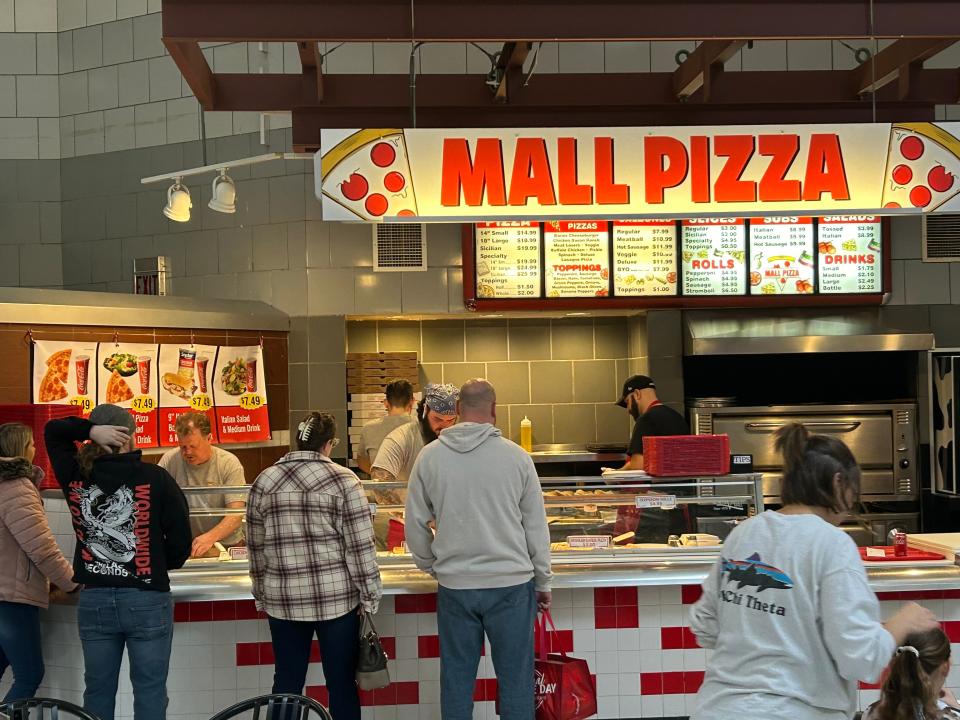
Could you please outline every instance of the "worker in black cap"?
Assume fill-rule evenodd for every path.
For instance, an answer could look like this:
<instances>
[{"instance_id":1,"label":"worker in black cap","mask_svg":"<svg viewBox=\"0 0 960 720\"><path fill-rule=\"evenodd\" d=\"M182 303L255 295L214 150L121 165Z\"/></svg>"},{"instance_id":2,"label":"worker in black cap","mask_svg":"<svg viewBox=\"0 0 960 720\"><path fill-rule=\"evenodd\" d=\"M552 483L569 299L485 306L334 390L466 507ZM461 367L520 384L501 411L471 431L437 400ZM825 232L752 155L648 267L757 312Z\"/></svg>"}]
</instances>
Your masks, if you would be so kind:
<instances>
[{"instance_id":1,"label":"worker in black cap","mask_svg":"<svg viewBox=\"0 0 960 720\"><path fill-rule=\"evenodd\" d=\"M634 375L625 382L618 405L627 409L635 422L628 451L629 459L622 469L627 470L643 470L643 438L649 436L669 436L690 434L689 427L684 417L671 408L661 403L657 397L655 384L650 377L643 375Z\"/></svg>"}]
</instances>

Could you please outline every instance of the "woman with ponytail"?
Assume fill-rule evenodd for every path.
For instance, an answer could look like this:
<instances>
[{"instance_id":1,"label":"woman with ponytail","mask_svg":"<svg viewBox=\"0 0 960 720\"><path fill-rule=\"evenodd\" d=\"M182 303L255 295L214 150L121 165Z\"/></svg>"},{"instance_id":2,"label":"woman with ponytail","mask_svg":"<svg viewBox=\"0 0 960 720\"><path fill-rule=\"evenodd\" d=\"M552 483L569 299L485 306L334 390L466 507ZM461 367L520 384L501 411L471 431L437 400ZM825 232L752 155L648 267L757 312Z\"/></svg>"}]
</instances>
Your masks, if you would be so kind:
<instances>
[{"instance_id":1,"label":"woman with ponytail","mask_svg":"<svg viewBox=\"0 0 960 720\"><path fill-rule=\"evenodd\" d=\"M267 613L276 663L273 693L303 693L313 637L317 637L333 720L360 720L360 703L355 677L358 651L359 609L375 614L382 592L369 507L357 475L330 459L330 454L339 442L335 419L330 414L313 412L299 424L296 436L297 447L259 475L251 488L247 511L247 537L253 593L258 608Z\"/></svg>"},{"instance_id":2,"label":"woman with ponytail","mask_svg":"<svg viewBox=\"0 0 960 720\"><path fill-rule=\"evenodd\" d=\"M701 647L712 649L693 720L849 720L854 713L858 680L874 680L882 671L896 647L904 645L909 634L931 630L938 625L931 611L911 602L884 624L880 624L877 598L868 585L860 554L851 538L837 526L859 501L860 469L846 444L833 437L809 434L802 425L794 423L782 427L775 436L775 448L784 458L781 510L763 512L739 525L726 540L721 557L703 584L703 597L692 607L691 626Z\"/></svg>"},{"instance_id":3,"label":"woman with ponytail","mask_svg":"<svg viewBox=\"0 0 960 720\"><path fill-rule=\"evenodd\" d=\"M862 720L960 720L960 706L951 692L943 687L950 668L951 645L949 639L942 629L936 628L927 632L910 634L905 640L905 644L897 647L881 692L881 698L865 712Z\"/></svg>"}]
</instances>

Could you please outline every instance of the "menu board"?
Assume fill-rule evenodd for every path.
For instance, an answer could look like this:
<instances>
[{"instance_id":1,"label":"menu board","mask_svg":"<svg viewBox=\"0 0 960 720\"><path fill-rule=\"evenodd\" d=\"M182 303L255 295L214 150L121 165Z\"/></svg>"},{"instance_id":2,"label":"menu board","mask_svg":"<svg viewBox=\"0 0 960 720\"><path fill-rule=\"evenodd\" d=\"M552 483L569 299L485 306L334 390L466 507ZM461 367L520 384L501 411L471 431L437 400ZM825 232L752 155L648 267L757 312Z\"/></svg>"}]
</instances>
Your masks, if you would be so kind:
<instances>
[{"instance_id":1,"label":"menu board","mask_svg":"<svg viewBox=\"0 0 960 720\"><path fill-rule=\"evenodd\" d=\"M682 221L682 235L681 246L683 285L683 295L692 296L731 295L742 295L746 293L746 249L745 222L743 218L702 218Z\"/></svg>"},{"instance_id":2,"label":"menu board","mask_svg":"<svg viewBox=\"0 0 960 720\"><path fill-rule=\"evenodd\" d=\"M541 246L541 231L539 222L523 221L476 223L475 243L477 283L477 297L482 298L521 298L536 297L540 295L541 279L540 254Z\"/></svg>"},{"instance_id":3,"label":"menu board","mask_svg":"<svg viewBox=\"0 0 960 720\"><path fill-rule=\"evenodd\" d=\"M603 297L609 295L609 241L607 221L552 221L545 223L544 235L546 294L547 298L570 297Z\"/></svg>"},{"instance_id":4,"label":"menu board","mask_svg":"<svg viewBox=\"0 0 960 720\"><path fill-rule=\"evenodd\" d=\"M677 233L675 220L614 221L612 234L614 278L614 294L618 296L668 296L677 294L677 270L676 251Z\"/></svg>"},{"instance_id":5,"label":"menu board","mask_svg":"<svg viewBox=\"0 0 960 720\"><path fill-rule=\"evenodd\" d=\"M882 293L882 239L881 218L876 216L826 216L818 220L818 243L819 261L818 266L819 292L827 294L854 293Z\"/></svg>"},{"instance_id":6,"label":"menu board","mask_svg":"<svg viewBox=\"0 0 960 720\"><path fill-rule=\"evenodd\" d=\"M814 227L812 217L756 217L750 220L750 294L775 295L812 294L814 289Z\"/></svg>"},{"instance_id":7,"label":"menu board","mask_svg":"<svg viewBox=\"0 0 960 720\"><path fill-rule=\"evenodd\" d=\"M160 423L159 444L164 447L177 446L179 442L176 432L176 421L179 416L191 411L202 412L208 415L215 436L217 424L213 408L212 393L214 362L218 348L214 346L189 344L181 345L161 344L159 354L160 390Z\"/></svg>"},{"instance_id":8,"label":"menu board","mask_svg":"<svg viewBox=\"0 0 960 720\"><path fill-rule=\"evenodd\" d=\"M84 342L39 340L34 342L33 373L33 403L38 404L68 404L80 407L82 416L89 415L96 403L96 370L97 342Z\"/></svg>"},{"instance_id":9,"label":"menu board","mask_svg":"<svg viewBox=\"0 0 960 720\"><path fill-rule=\"evenodd\" d=\"M221 442L250 442L270 439L270 433L262 351L261 346L224 346L219 348L215 363L215 371L211 380L218 437Z\"/></svg>"},{"instance_id":10,"label":"menu board","mask_svg":"<svg viewBox=\"0 0 960 720\"><path fill-rule=\"evenodd\" d=\"M98 404L106 403L115 404L128 410L136 424L134 435L137 447L158 447L157 362L157 344L119 343L100 343L97 358L98 390L97 396Z\"/></svg>"}]
</instances>

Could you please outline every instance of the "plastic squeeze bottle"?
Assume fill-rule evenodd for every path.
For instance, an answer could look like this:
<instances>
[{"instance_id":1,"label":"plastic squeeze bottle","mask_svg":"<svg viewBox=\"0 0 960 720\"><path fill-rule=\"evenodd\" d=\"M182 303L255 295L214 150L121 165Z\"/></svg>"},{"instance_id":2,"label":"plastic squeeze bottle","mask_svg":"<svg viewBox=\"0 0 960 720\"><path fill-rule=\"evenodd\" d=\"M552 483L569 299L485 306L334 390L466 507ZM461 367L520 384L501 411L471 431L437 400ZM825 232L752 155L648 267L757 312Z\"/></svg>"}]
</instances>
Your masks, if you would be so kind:
<instances>
[{"instance_id":1,"label":"plastic squeeze bottle","mask_svg":"<svg viewBox=\"0 0 960 720\"><path fill-rule=\"evenodd\" d=\"M532 452L532 422L525 415L520 424L520 445L526 452Z\"/></svg>"}]
</instances>

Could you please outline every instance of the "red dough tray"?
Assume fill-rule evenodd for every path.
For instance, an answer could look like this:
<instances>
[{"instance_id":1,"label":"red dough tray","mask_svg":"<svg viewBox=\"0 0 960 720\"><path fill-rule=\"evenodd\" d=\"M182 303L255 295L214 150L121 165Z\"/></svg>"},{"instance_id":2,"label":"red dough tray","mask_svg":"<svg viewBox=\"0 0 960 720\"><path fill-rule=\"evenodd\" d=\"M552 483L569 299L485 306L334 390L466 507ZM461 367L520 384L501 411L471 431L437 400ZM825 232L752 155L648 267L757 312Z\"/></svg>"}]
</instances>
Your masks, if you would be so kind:
<instances>
[{"instance_id":1,"label":"red dough tray","mask_svg":"<svg viewBox=\"0 0 960 720\"><path fill-rule=\"evenodd\" d=\"M886 556L882 557L867 557L866 552L867 548L863 547L858 548L862 559L866 562L900 562L919 561L944 560L945 556L941 554L908 547L906 555L894 556L894 546L871 546L872 549L883 550Z\"/></svg>"}]
</instances>

